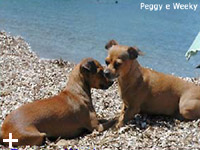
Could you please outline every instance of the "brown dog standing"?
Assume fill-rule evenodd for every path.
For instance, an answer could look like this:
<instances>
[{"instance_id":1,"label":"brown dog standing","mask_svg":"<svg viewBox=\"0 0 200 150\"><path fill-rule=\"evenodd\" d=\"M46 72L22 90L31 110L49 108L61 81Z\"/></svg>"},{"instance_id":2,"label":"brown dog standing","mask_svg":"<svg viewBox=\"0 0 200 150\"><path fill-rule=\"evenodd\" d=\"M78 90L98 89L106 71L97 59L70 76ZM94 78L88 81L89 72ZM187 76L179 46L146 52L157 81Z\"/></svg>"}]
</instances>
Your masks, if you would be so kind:
<instances>
[{"instance_id":1,"label":"brown dog standing","mask_svg":"<svg viewBox=\"0 0 200 150\"><path fill-rule=\"evenodd\" d=\"M157 72L150 69L145 68L141 67L136 59L138 55L142 55L142 53L138 48L120 45L116 41L112 40L107 43L105 47L108 51L108 55L105 60L107 65L105 72L106 77L110 79L118 78L120 93L121 97L123 101L123 105L121 113L117 123L115 127L121 127L126 122L130 120L135 114L140 113L154 114L173 115L180 115L186 119L195 119L200 118L200 87L176 77Z\"/></svg>"},{"instance_id":2,"label":"brown dog standing","mask_svg":"<svg viewBox=\"0 0 200 150\"><path fill-rule=\"evenodd\" d=\"M78 136L85 129L92 131L95 129L99 131L103 131L110 127L115 123L111 121L101 124L97 119L95 111L92 103L91 94L91 88L103 89L107 89L112 83L105 78L103 72L103 67L95 59L87 58L75 67L70 76L68 81L67 86L62 92L57 95L53 97L41 100L36 101L32 103L26 104L22 106L8 115L3 123L1 131L3 139L8 139L9 133L12 133L14 139L18 139L19 142L13 143L14 146L25 145L41 145L44 141L44 137L57 137L72 138Z\"/></svg>"}]
</instances>

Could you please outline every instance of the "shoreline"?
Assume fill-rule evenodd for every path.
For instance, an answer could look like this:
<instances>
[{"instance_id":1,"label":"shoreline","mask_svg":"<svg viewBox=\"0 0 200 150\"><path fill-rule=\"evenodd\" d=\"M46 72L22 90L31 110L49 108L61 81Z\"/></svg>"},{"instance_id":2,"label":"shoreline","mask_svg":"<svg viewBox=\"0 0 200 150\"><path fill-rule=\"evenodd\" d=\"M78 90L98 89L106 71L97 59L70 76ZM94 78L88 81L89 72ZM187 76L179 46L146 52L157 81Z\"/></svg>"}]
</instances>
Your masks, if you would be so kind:
<instances>
[{"instance_id":1,"label":"shoreline","mask_svg":"<svg viewBox=\"0 0 200 150\"><path fill-rule=\"evenodd\" d=\"M65 60L49 59L42 59L32 50L30 45L20 36L13 36L4 32L0 31L0 66L1 70L0 75L1 75L0 82L0 105L2 109L2 113L0 115L0 126L6 115L20 106L38 99L49 97L54 95L61 91L66 85L69 74L75 65L75 64ZM102 133L94 132L85 136L70 140L60 139L57 143L51 142L46 143L44 146L34 146L33 149L51 149L70 148L72 147L81 149L120 149L137 149L141 148L156 149L167 149L171 148L175 149L182 148L190 149L195 148L200 148L200 119L189 122L181 122L178 120L170 117L162 116L136 115L132 121L128 124L118 130L110 129ZM121 105L122 103L118 94L118 88L116 83L107 90L92 90L92 98L95 109L99 118L103 118L107 119L115 117L120 111ZM200 85L200 79L196 79L187 77L184 80ZM4 149L6 148L0 144L0 148ZM22 149L31 149L27 146Z\"/></svg>"}]
</instances>

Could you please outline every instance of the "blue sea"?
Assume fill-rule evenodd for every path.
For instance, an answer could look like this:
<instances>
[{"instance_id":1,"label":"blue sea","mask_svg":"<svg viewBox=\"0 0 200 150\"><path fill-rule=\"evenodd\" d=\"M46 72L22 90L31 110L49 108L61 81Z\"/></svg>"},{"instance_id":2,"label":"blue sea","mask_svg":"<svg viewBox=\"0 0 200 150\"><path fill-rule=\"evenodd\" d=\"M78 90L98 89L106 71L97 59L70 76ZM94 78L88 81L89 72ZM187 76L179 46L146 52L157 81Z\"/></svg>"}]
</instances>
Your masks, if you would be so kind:
<instances>
[{"instance_id":1,"label":"blue sea","mask_svg":"<svg viewBox=\"0 0 200 150\"><path fill-rule=\"evenodd\" d=\"M185 60L185 53L189 48L200 29L200 0L112 0L0 0L0 29L9 32L13 35L20 35L31 45L32 49L42 58L53 59L57 59L61 58L67 60L77 63L82 59L86 57L92 57L104 64L104 60L108 52L103 48L110 39L114 39L124 45L136 46L144 52L145 56L139 58L139 61L143 66L152 68L158 71L179 76L184 76L195 77L200 76L200 70L194 67L200 64L200 53L189 61ZM177 2L184 4L198 4L197 11L189 10L165 10L164 8L160 11L152 11L140 9L140 3L151 4L168 4L172 5Z\"/></svg>"}]
</instances>

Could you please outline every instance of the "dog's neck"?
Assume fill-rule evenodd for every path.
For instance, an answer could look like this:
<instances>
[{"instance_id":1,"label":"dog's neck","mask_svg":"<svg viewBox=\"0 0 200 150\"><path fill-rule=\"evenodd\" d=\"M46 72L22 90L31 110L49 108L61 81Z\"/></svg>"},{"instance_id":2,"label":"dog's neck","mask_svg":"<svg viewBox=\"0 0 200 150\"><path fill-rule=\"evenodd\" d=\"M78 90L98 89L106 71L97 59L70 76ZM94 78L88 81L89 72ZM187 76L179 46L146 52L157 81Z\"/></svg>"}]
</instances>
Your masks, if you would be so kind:
<instances>
[{"instance_id":1,"label":"dog's neck","mask_svg":"<svg viewBox=\"0 0 200 150\"><path fill-rule=\"evenodd\" d=\"M78 95L83 98L84 102L86 99L86 101L90 101L91 99L91 88L89 84L85 78L80 72L80 67L79 65L74 68L74 69L71 73L69 77L69 78L66 88L65 87L64 91L66 90L77 95Z\"/></svg>"},{"instance_id":2,"label":"dog's neck","mask_svg":"<svg viewBox=\"0 0 200 150\"><path fill-rule=\"evenodd\" d=\"M133 83L136 85L138 82L138 81L142 76L141 68L142 68L138 62L137 60L132 60L134 61L130 61L128 65L129 67L125 72L124 70L124 74L123 74L118 77L118 81L124 92L127 90L125 89L128 89L130 82L132 87ZM128 79L130 80L127 80Z\"/></svg>"},{"instance_id":3,"label":"dog's neck","mask_svg":"<svg viewBox=\"0 0 200 150\"><path fill-rule=\"evenodd\" d=\"M124 70L124 73L119 76L120 81L122 78L122 80L125 79L129 78L131 75L131 79L132 77L134 80L133 76L136 77L140 76L141 74L142 76L140 69L141 71L141 67L137 60L133 60L133 61L128 62L127 66L130 66L128 67L127 68L125 72Z\"/></svg>"}]
</instances>

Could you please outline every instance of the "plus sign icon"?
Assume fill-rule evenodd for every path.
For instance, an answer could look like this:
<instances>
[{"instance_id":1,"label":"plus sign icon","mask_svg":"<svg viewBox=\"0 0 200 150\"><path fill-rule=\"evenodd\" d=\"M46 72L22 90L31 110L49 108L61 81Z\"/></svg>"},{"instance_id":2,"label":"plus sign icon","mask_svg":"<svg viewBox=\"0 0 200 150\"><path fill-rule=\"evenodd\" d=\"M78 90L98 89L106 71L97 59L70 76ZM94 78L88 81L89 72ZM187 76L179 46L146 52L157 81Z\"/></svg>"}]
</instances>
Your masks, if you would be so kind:
<instances>
[{"instance_id":1,"label":"plus sign icon","mask_svg":"<svg viewBox=\"0 0 200 150\"><path fill-rule=\"evenodd\" d=\"M9 144L9 148L12 148L12 143L14 142L18 142L18 139L12 139L12 133L9 133L9 139L3 139L3 142L8 142Z\"/></svg>"}]
</instances>

